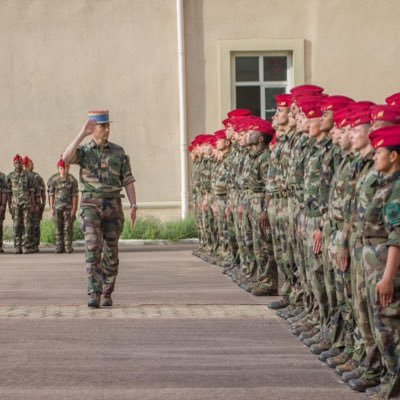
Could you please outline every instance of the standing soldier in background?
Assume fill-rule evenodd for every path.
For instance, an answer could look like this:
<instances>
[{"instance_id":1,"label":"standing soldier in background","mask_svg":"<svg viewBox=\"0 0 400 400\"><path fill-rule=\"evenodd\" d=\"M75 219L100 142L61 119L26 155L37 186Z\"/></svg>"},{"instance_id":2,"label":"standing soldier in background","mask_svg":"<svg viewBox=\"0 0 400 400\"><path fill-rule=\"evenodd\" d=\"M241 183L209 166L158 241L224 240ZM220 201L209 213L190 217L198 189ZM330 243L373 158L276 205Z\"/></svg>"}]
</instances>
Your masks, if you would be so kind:
<instances>
[{"instance_id":1,"label":"standing soldier in background","mask_svg":"<svg viewBox=\"0 0 400 400\"><path fill-rule=\"evenodd\" d=\"M4 174L0 172L0 253L4 253L3 246L3 223L5 218L5 214L7 202L7 189L6 178L5 174Z\"/></svg>"},{"instance_id":2,"label":"standing soldier in background","mask_svg":"<svg viewBox=\"0 0 400 400\"><path fill-rule=\"evenodd\" d=\"M72 246L73 232L73 223L76 218L77 207L78 203L78 182L69 172L69 165L60 159L57 165L59 172L57 176L53 176L50 182L48 189L50 210L56 224L56 253L71 253L73 250Z\"/></svg>"},{"instance_id":3,"label":"standing soldier in background","mask_svg":"<svg viewBox=\"0 0 400 400\"><path fill-rule=\"evenodd\" d=\"M33 176L35 187L35 206L32 210L31 215L31 230L29 233L29 247L31 252L35 253L39 252L40 236L40 223L43 216L44 209L46 204L46 189L44 181L38 173L34 171L34 165L32 160L27 156L23 158L24 170L33 174Z\"/></svg>"},{"instance_id":4,"label":"standing soldier in background","mask_svg":"<svg viewBox=\"0 0 400 400\"><path fill-rule=\"evenodd\" d=\"M121 191L124 186L130 202L131 215L131 224L135 223L137 206L136 204L135 179L132 173L129 158L122 147L108 141L110 130L109 111L94 111L89 113L89 118L78 135L67 148L62 157L65 162L80 165L80 179L82 187L82 199L80 205L80 212L81 226L85 237L87 270L88 276L88 292L89 296L88 307L100 308L101 293L104 295L102 306L113 306L112 296L118 272L119 261L118 256L118 240L123 229L124 217L121 201ZM81 145L82 140L92 134L92 140L85 144Z\"/></svg>"},{"instance_id":5,"label":"standing soldier in background","mask_svg":"<svg viewBox=\"0 0 400 400\"><path fill-rule=\"evenodd\" d=\"M15 254L26 254L31 252L29 248L29 239L28 235L31 228L31 214L32 210L35 205L35 185L32 173L23 170L23 160L21 156L17 154L13 160L15 170L8 174L6 182L9 195L8 198L9 209L13 219L14 235L14 242Z\"/></svg>"}]
</instances>

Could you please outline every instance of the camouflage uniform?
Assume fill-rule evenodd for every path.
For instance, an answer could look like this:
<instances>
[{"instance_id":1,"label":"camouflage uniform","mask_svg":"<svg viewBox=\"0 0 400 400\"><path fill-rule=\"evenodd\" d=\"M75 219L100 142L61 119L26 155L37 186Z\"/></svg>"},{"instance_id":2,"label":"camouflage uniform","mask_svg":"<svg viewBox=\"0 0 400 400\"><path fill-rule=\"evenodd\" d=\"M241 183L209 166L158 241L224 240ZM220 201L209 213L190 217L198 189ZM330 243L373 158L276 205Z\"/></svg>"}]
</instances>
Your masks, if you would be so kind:
<instances>
[{"instance_id":1,"label":"camouflage uniform","mask_svg":"<svg viewBox=\"0 0 400 400\"><path fill-rule=\"evenodd\" d=\"M0 206L2 205L6 208L6 204L1 204L3 194L7 194L8 193L6 181L6 175L0 172ZM0 252L3 252L3 224L5 217L5 210L4 208L4 213L1 215L0 213Z\"/></svg>"},{"instance_id":2,"label":"camouflage uniform","mask_svg":"<svg viewBox=\"0 0 400 400\"><path fill-rule=\"evenodd\" d=\"M245 238L246 244L249 249L249 268L247 272L248 278L257 282L257 287L270 290L271 294L278 291L278 274L277 265L274 257L271 233L269 229L265 232L261 229L259 219L264 207L266 177L269 166L270 152L267 147L257 152L250 152L248 161L249 165L247 197L248 219L250 227L251 235Z\"/></svg>"},{"instance_id":3,"label":"camouflage uniform","mask_svg":"<svg viewBox=\"0 0 400 400\"><path fill-rule=\"evenodd\" d=\"M368 302L366 272L362 257L363 246L362 239L363 222L367 208L371 202L374 195L381 185L381 178L374 168L373 151L372 151L364 157L359 157L355 166L355 172L356 182L354 187L354 191L345 208L345 212L348 213L348 225L347 244L349 249L351 249L350 269L351 273L351 288L352 296L348 306L351 310L354 321L354 330L355 350L353 358L360 362L364 360L367 368L363 375L363 379L372 380L378 382L382 370L381 355L374 338L374 322L371 315L372 311Z\"/></svg>"},{"instance_id":4,"label":"camouflage uniform","mask_svg":"<svg viewBox=\"0 0 400 400\"><path fill-rule=\"evenodd\" d=\"M307 312L311 314L314 304L314 299L311 288L311 283L306 265L305 256L305 228L304 224L305 220L304 213L304 168L313 140L309 138L307 134L299 134L293 148L290 157L290 161L287 176L286 186L288 194L289 232L290 241L294 244L294 256L298 271L298 276L301 288L298 294L300 299L302 297L304 306Z\"/></svg>"},{"instance_id":5,"label":"camouflage uniform","mask_svg":"<svg viewBox=\"0 0 400 400\"><path fill-rule=\"evenodd\" d=\"M215 216L218 239L218 245L219 245L217 253L221 257L223 262L230 264L232 260L232 254L228 236L228 224L225 215L225 210L227 206L228 198L228 175L227 165L226 161L229 153L223 155L222 160L216 160L215 167L212 172L212 190L214 194L214 203L217 208L217 212Z\"/></svg>"},{"instance_id":6,"label":"camouflage uniform","mask_svg":"<svg viewBox=\"0 0 400 400\"><path fill-rule=\"evenodd\" d=\"M204 245L205 236L202 229L201 216L201 205L200 201L201 197L199 177L200 173L201 159L195 159L193 161L191 178L192 188L192 195L193 207L195 219L196 224L199 235L199 249L200 251L204 248L205 244Z\"/></svg>"},{"instance_id":7,"label":"camouflage uniform","mask_svg":"<svg viewBox=\"0 0 400 400\"><path fill-rule=\"evenodd\" d=\"M319 320L312 323L321 325L321 332L325 335L327 326L329 309L327 293L325 285L325 280L322 253L314 254L313 249L314 242L313 237L313 232L321 228L321 222L326 205L329 190L329 186L325 186L324 182L321 181L322 167L326 153L330 150L332 143L328 137L324 137L320 142L315 141L310 151L305 165L304 186L305 222L306 244L305 251L306 267L309 271L312 291L317 304L319 316Z\"/></svg>"},{"instance_id":8,"label":"camouflage uniform","mask_svg":"<svg viewBox=\"0 0 400 400\"><path fill-rule=\"evenodd\" d=\"M376 289L376 285L382 278L386 267L386 263L390 246L400 247L400 173L399 171L390 176L384 178L382 184L377 180L369 182L369 187L377 189L373 197L366 203L362 193L359 200L365 211L361 224L362 241L363 245L362 256L364 263L368 301L371 316L373 323L375 341L381 353L387 373L381 380L383 393L388 393L392 385L399 381L400 367L400 268L393 278L393 285L394 289L392 301L387 307L381 307Z\"/></svg>"},{"instance_id":9,"label":"camouflage uniform","mask_svg":"<svg viewBox=\"0 0 400 400\"><path fill-rule=\"evenodd\" d=\"M42 217L44 209L46 202L41 203L42 201L42 195L46 192L46 188L45 183L42 177L37 173L33 171L32 173L34 177L36 197L39 208L36 212L36 210L32 211L31 216L31 230L29 234L30 249L34 252L36 252L39 250L40 238L40 224Z\"/></svg>"},{"instance_id":10,"label":"camouflage uniform","mask_svg":"<svg viewBox=\"0 0 400 400\"><path fill-rule=\"evenodd\" d=\"M344 217L343 213L346 190L349 191L348 183L350 172L353 168L354 155L351 153L344 155L342 162L337 168L331 187L328 210L323 228L323 251L325 271L325 276L331 278L326 280L327 290L330 310L329 315L331 321L329 331L331 341L333 348L346 348L346 352L353 353L353 342L351 334L351 314L347 307L348 298L351 297L351 291L350 274L349 270L341 272L336 258L337 254L336 242L342 235L344 223Z\"/></svg>"},{"instance_id":11,"label":"camouflage uniform","mask_svg":"<svg viewBox=\"0 0 400 400\"><path fill-rule=\"evenodd\" d=\"M121 147L110 142L106 143L102 149L92 139L89 143L79 146L71 163L80 165L80 179L82 195L79 213L81 225L85 237L87 270L88 276L88 293L103 293L108 296L113 292L118 271L119 262L118 255L118 241L123 228L124 216L121 203L121 189L136 180L132 174L129 158Z\"/></svg>"},{"instance_id":12,"label":"camouflage uniform","mask_svg":"<svg viewBox=\"0 0 400 400\"><path fill-rule=\"evenodd\" d=\"M280 164L283 145L287 138L284 136L279 138L278 137L276 144L271 153L268 171L266 179L266 205L271 232L272 237L274 257L277 263L279 269L284 276L284 282L282 288L281 287L282 296L289 298L291 292L292 272L287 270L287 264L286 264L283 244L280 236L281 226L279 218L282 214L280 207L281 205L280 198L284 195L282 189L282 178Z\"/></svg>"},{"instance_id":13,"label":"camouflage uniform","mask_svg":"<svg viewBox=\"0 0 400 400\"><path fill-rule=\"evenodd\" d=\"M73 227L73 218L71 213L73 202L73 198L78 196L78 183L74 176L70 174L64 179L59 175L51 180L48 190L49 197L54 196L55 219L56 227L56 250L63 251L65 250L68 253L72 251Z\"/></svg>"},{"instance_id":14,"label":"camouflage uniform","mask_svg":"<svg viewBox=\"0 0 400 400\"><path fill-rule=\"evenodd\" d=\"M34 177L30 172L22 171L19 173L16 171L12 171L7 177L7 186L9 194L13 220L14 232L14 246L16 252L21 252L21 250L25 253L29 252L29 234L31 227L31 219L32 201L35 191Z\"/></svg>"}]
</instances>

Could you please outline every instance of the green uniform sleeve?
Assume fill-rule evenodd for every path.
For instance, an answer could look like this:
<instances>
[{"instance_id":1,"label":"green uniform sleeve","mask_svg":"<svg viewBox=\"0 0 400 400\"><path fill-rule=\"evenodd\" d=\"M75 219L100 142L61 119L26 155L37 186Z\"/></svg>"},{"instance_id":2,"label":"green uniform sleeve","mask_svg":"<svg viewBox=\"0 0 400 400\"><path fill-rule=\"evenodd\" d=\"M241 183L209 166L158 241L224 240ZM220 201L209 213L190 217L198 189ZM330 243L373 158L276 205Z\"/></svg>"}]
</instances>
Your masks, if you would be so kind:
<instances>
[{"instance_id":1,"label":"green uniform sleeve","mask_svg":"<svg viewBox=\"0 0 400 400\"><path fill-rule=\"evenodd\" d=\"M129 156L125 154L124 154L121 166L121 177L120 175L122 185L125 187L129 184L133 182L135 182L135 178L132 173Z\"/></svg>"},{"instance_id":2,"label":"green uniform sleeve","mask_svg":"<svg viewBox=\"0 0 400 400\"><path fill-rule=\"evenodd\" d=\"M395 246L400 247L400 196L397 201L393 200L385 205L383 209L384 219L385 226L389 233L388 237L387 246Z\"/></svg>"}]
</instances>

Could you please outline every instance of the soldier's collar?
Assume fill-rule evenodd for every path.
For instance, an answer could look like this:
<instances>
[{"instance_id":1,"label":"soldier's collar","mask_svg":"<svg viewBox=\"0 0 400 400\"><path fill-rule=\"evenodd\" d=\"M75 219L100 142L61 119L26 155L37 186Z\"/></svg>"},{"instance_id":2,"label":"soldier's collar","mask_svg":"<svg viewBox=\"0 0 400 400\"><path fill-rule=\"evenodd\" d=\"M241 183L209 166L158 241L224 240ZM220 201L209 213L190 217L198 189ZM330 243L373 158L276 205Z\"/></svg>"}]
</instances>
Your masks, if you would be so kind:
<instances>
[{"instance_id":1,"label":"soldier's collar","mask_svg":"<svg viewBox=\"0 0 400 400\"><path fill-rule=\"evenodd\" d=\"M91 140L88 144L88 146L92 148L95 147L99 147L99 145L94 141L96 140L92 139ZM103 148L109 148L110 145L108 140L104 145Z\"/></svg>"}]
</instances>

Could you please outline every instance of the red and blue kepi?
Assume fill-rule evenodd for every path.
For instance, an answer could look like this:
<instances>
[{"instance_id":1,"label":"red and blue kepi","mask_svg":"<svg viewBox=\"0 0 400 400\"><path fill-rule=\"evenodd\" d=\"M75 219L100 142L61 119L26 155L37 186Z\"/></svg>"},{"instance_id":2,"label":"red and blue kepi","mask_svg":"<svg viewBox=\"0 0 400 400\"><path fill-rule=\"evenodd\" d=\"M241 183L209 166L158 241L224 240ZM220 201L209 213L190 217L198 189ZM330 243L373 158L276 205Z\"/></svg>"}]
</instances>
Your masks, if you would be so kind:
<instances>
[{"instance_id":1,"label":"red and blue kepi","mask_svg":"<svg viewBox=\"0 0 400 400\"><path fill-rule=\"evenodd\" d=\"M93 119L96 120L97 124L107 124L111 122L109 119L109 111L107 110L103 110L99 111L89 111L88 115L89 119Z\"/></svg>"}]
</instances>

